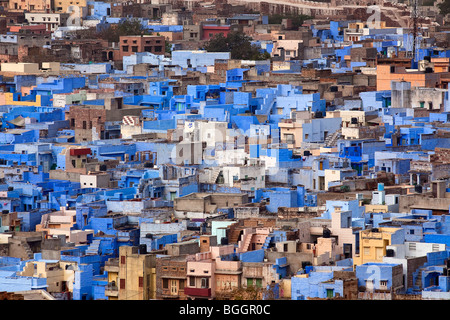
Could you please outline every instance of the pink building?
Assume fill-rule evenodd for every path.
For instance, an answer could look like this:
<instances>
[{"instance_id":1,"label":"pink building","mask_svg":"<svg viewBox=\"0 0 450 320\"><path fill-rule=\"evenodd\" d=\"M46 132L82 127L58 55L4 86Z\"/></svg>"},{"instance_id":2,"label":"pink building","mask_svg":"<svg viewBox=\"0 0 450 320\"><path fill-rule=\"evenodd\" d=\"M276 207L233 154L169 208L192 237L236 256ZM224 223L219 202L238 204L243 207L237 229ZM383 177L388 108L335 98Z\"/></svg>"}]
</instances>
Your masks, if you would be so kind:
<instances>
[{"instance_id":1,"label":"pink building","mask_svg":"<svg viewBox=\"0 0 450 320\"><path fill-rule=\"evenodd\" d=\"M226 245L224 246L211 246L210 251L197 253L192 259L188 259L187 266L187 284L183 292L190 298L201 299L213 299L216 295L216 290L221 291L231 290L240 287L241 261L222 261L220 257L230 255L234 253L234 245Z\"/></svg>"}]
</instances>

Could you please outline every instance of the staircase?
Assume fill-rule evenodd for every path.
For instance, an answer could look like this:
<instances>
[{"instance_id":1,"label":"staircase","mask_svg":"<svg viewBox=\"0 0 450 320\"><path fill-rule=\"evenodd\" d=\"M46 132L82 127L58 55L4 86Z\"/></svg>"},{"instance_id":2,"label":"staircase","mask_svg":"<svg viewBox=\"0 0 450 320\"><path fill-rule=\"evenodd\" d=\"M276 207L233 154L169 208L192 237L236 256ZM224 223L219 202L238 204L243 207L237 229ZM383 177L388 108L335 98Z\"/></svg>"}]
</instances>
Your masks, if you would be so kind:
<instances>
[{"instance_id":1,"label":"staircase","mask_svg":"<svg viewBox=\"0 0 450 320\"><path fill-rule=\"evenodd\" d=\"M28 243L26 242L22 242L21 244L24 249L27 256L29 260L34 259L34 254L31 249Z\"/></svg>"},{"instance_id":2,"label":"staircase","mask_svg":"<svg viewBox=\"0 0 450 320\"><path fill-rule=\"evenodd\" d=\"M263 102L261 105L260 109L256 110L255 113L255 114L260 115L265 115L267 116L271 114L274 107L276 103L276 99L274 94L268 94L264 96L263 97Z\"/></svg>"},{"instance_id":3,"label":"staircase","mask_svg":"<svg viewBox=\"0 0 450 320\"><path fill-rule=\"evenodd\" d=\"M262 249L266 250L270 248L269 247L274 235L272 233L270 234L266 237L266 238L264 243Z\"/></svg>"},{"instance_id":4,"label":"staircase","mask_svg":"<svg viewBox=\"0 0 450 320\"><path fill-rule=\"evenodd\" d=\"M325 147L330 147L335 146L338 140L338 139L342 137L341 129L339 129L332 134L327 136L324 142Z\"/></svg>"},{"instance_id":5,"label":"staircase","mask_svg":"<svg viewBox=\"0 0 450 320\"><path fill-rule=\"evenodd\" d=\"M86 251L86 255L98 255L99 253L100 240L96 239L97 240L93 240L93 241L90 245Z\"/></svg>"},{"instance_id":6,"label":"staircase","mask_svg":"<svg viewBox=\"0 0 450 320\"><path fill-rule=\"evenodd\" d=\"M209 183L214 184L215 184L219 175L221 171L221 168L217 167L213 167L215 168L211 168L211 177L209 181Z\"/></svg>"},{"instance_id":7,"label":"staircase","mask_svg":"<svg viewBox=\"0 0 450 320\"><path fill-rule=\"evenodd\" d=\"M237 244L239 240L240 235L242 228L243 227L235 227L237 228L233 228L228 240L230 244Z\"/></svg>"},{"instance_id":8,"label":"staircase","mask_svg":"<svg viewBox=\"0 0 450 320\"><path fill-rule=\"evenodd\" d=\"M251 229L245 229L243 234L242 237L242 241L241 239L238 243L238 252L245 252L249 251L249 247L252 239L252 234Z\"/></svg>"},{"instance_id":9,"label":"staircase","mask_svg":"<svg viewBox=\"0 0 450 320\"><path fill-rule=\"evenodd\" d=\"M422 277L422 272L424 269L425 268L420 268L417 272L416 270L417 276L415 280L414 285L413 284L414 289L419 290L419 291L422 290L422 284L423 286Z\"/></svg>"}]
</instances>

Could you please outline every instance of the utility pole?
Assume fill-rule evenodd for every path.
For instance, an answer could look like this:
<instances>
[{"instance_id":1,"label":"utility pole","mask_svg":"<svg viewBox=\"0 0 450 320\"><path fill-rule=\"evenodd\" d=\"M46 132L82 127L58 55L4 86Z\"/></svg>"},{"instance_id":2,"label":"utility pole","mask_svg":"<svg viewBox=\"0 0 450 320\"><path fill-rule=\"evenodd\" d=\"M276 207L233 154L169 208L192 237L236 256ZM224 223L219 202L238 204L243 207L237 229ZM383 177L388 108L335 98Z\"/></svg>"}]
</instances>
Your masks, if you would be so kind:
<instances>
[{"instance_id":1,"label":"utility pole","mask_svg":"<svg viewBox=\"0 0 450 320\"><path fill-rule=\"evenodd\" d=\"M412 0L414 1L413 4L412 12L413 18L413 46L412 55L414 61L416 58L416 45L418 29L418 0Z\"/></svg>"}]
</instances>

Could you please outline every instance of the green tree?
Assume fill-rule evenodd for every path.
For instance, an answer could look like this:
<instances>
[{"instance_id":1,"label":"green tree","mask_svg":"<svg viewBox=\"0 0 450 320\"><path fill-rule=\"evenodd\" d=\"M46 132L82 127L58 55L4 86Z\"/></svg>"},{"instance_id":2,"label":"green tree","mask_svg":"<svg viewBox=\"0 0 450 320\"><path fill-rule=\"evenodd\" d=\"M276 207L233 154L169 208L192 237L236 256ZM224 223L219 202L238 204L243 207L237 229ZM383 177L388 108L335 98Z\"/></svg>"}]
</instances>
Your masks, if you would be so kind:
<instances>
[{"instance_id":1,"label":"green tree","mask_svg":"<svg viewBox=\"0 0 450 320\"><path fill-rule=\"evenodd\" d=\"M223 33L218 33L220 34L217 34L212 38L205 44L204 49L208 51L209 52L229 52L229 47L227 42L227 38L224 37Z\"/></svg>"},{"instance_id":2,"label":"green tree","mask_svg":"<svg viewBox=\"0 0 450 320\"><path fill-rule=\"evenodd\" d=\"M209 52L231 52L231 59L254 60L264 60L270 58L270 54L260 52L258 46L252 44L251 42L252 38L245 34L241 32L235 31L237 32L229 32L226 38L222 33L216 35L205 44L204 49Z\"/></svg>"},{"instance_id":3,"label":"green tree","mask_svg":"<svg viewBox=\"0 0 450 320\"><path fill-rule=\"evenodd\" d=\"M291 19L292 21L292 25L294 29L298 29L304 22L305 21L313 18L313 17L306 15L302 14L298 15L294 14L289 14L285 15L279 14L274 14L270 16L269 15L268 20L269 24L281 24L282 20L285 19Z\"/></svg>"},{"instance_id":4,"label":"green tree","mask_svg":"<svg viewBox=\"0 0 450 320\"><path fill-rule=\"evenodd\" d=\"M110 42L118 42L121 36L145 35L151 35L151 32L143 27L139 20L135 19L128 19L122 22L121 22L115 26L112 26L109 28L99 32L98 37L104 39L108 40Z\"/></svg>"},{"instance_id":5,"label":"green tree","mask_svg":"<svg viewBox=\"0 0 450 320\"><path fill-rule=\"evenodd\" d=\"M172 52L172 44L168 41L166 39L165 44L165 52L169 54L173 53Z\"/></svg>"}]
</instances>

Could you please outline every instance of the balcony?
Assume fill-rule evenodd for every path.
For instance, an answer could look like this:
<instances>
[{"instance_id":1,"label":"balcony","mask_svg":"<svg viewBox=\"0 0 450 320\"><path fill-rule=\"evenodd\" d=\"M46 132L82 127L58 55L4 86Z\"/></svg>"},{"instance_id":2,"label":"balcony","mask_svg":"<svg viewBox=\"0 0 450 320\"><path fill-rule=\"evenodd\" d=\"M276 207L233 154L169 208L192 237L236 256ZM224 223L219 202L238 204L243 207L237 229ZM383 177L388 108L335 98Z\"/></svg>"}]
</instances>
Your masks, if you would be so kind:
<instances>
[{"instance_id":1,"label":"balcony","mask_svg":"<svg viewBox=\"0 0 450 320\"><path fill-rule=\"evenodd\" d=\"M211 288L191 288L185 287L184 292L186 295L200 297L211 297Z\"/></svg>"},{"instance_id":2,"label":"balcony","mask_svg":"<svg viewBox=\"0 0 450 320\"><path fill-rule=\"evenodd\" d=\"M118 297L119 292L118 287L112 284L108 284L105 289L105 296L110 297Z\"/></svg>"}]
</instances>

